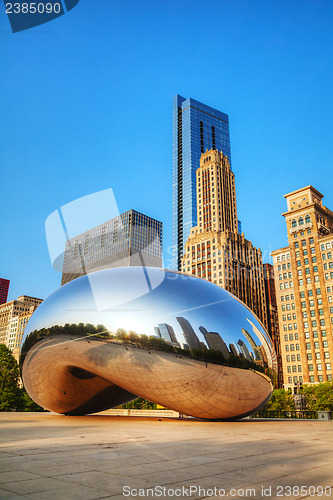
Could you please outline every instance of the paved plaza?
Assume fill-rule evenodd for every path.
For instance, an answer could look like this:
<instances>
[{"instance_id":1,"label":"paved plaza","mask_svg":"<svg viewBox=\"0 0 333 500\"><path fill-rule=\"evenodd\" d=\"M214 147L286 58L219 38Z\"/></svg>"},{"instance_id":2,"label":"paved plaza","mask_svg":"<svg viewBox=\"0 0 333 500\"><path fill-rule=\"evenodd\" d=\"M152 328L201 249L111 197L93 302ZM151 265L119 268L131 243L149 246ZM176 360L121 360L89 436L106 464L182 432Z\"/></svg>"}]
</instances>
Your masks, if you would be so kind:
<instances>
[{"instance_id":1,"label":"paved plaza","mask_svg":"<svg viewBox=\"0 0 333 500\"><path fill-rule=\"evenodd\" d=\"M244 420L236 422L213 422L190 419L96 415L80 417L69 417L46 413L0 413L0 499L66 500L76 500L142 498L220 498L224 495L233 498L333 498L333 421ZM328 488L321 493L321 487L332 487L332 494Z\"/></svg>"}]
</instances>

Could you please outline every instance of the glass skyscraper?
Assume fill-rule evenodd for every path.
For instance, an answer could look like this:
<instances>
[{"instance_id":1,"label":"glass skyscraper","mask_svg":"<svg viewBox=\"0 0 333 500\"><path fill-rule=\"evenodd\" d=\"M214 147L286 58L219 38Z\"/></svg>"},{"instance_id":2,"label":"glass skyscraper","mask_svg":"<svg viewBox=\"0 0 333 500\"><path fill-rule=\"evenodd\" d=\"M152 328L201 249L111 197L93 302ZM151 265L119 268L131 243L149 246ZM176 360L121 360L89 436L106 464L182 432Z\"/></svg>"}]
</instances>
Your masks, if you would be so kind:
<instances>
[{"instance_id":1,"label":"glass skyscraper","mask_svg":"<svg viewBox=\"0 0 333 500\"><path fill-rule=\"evenodd\" d=\"M67 241L65 249L62 278L62 286L78 277L94 271L115 267L134 266L143 266L162 267L162 223L152 218L133 210L129 211L81 234Z\"/></svg>"},{"instance_id":2,"label":"glass skyscraper","mask_svg":"<svg viewBox=\"0 0 333 500\"><path fill-rule=\"evenodd\" d=\"M228 115L191 98L186 99L179 95L175 95L173 102L173 268L181 270L181 259L183 255L184 245L190 233L192 227L197 226L196 181L196 171L199 167L201 154L207 150L217 149L223 152L231 163Z\"/></svg>"}]
</instances>

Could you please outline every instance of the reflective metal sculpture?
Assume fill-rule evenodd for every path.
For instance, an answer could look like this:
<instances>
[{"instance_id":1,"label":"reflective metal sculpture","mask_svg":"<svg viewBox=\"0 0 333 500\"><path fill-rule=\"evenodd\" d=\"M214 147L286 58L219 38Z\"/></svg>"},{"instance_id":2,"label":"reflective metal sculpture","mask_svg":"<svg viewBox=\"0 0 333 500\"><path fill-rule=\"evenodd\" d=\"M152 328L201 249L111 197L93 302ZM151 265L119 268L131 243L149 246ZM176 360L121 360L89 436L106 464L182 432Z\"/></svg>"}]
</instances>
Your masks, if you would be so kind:
<instances>
[{"instance_id":1,"label":"reflective metal sculpture","mask_svg":"<svg viewBox=\"0 0 333 500\"><path fill-rule=\"evenodd\" d=\"M126 267L99 271L79 278L58 289L41 304L28 323L22 343L20 360L23 382L28 393L40 406L56 412L75 415L96 412L123 404L139 396L185 414L206 419L231 419L249 415L267 402L272 392L277 371L276 356L271 342L261 323L247 307L231 294L210 282L177 272L155 268Z\"/></svg>"}]
</instances>

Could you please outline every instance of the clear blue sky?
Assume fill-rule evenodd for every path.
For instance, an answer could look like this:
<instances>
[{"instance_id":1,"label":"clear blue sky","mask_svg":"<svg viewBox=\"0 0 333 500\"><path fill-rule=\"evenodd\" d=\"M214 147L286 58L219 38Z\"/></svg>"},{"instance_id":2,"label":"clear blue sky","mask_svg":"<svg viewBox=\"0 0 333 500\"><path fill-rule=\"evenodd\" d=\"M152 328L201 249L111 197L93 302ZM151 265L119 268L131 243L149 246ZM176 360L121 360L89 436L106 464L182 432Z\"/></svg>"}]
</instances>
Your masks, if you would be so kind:
<instances>
[{"instance_id":1,"label":"clear blue sky","mask_svg":"<svg viewBox=\"0 0 333 500\"><path fill-rule=\"evenodd\" d=\"M60 206L85 195L107 188L113 188L121 213L132 208L163 221L165 265L170 265L168 251L171 244L172 176L172 97L176 93L199 100L228 114L230 121L231 147L236 183L238 213L246 237L263 250L266 262L270 251L286 244L286 228L281 214L286 208L283 194L311 183L325 195L324 203L333 210L332 172L333 4L330 0L213 0L130 1L80 0L79 4L69 13L45 25L12 35L2 3L0 12L1 114L1 245L0 276L11 280L9 299L25 294L44 298L60 285L61 275L52 269L45 240L44 223L48 215Z\"/></svg>"}]
</instances>

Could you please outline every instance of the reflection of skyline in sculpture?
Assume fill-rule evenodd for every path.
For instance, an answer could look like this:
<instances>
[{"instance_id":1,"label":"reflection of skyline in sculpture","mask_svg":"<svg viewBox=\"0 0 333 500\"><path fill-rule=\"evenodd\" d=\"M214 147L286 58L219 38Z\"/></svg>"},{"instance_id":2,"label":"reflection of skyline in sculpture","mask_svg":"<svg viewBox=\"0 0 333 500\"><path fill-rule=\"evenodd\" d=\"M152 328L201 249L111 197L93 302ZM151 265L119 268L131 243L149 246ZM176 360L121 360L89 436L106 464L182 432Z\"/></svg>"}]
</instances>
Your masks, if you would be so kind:
<instances>
[{"instance_id":1,"label":"reflection of skyline in sculpture","mask_svg":"<svg viewBox=\"0 0 333 500\"><path fill-rule=\"evenodd\" d=\"M247 347L245 343L240 338L237 343L240 347L242 353L244 357L245 358L250 361L252 361L252 359Z\"/></svg>"},{"instance_id":2,"label":"reflection of skyline in sculpture","mask_svg":"<svg viewBox=\"0 0 333 500\"><path fill-rule=\"evenodd\" d=\"M245 338L247 339L251 346L254 352L255 357L255 361L263 363L263 358L262 353L260 347L258 347L256 343L248 331L243 328L242 327L242 332Z\"/></svg>"},{"instance_id":3,"label":"reflection of skyline in sculpture","mask_svg":"<svg viewBox=\"0 0 333 500\"><path fill-rule=\"evenodd\" d=\"M277 359L271 343L267 341L263 334L249 318L246 318L247 320L251 325L255 334L258 338L261 343L261 346L259 346L264 362L267 363L268 367L273 370L277 372ZM262 345L267 345L269 349L263 349Z\"/></svg>"},{"instance_id":4,"label":"reflection of skyline in sculpture","mask_svg":"<svg viewBox=\"0 0 333 500\"><path fill-rule=\"evenodd\" d=\"M205 343L200 341L194 329L189 321L181 316L176 318L182 329L186 342L181 344L178 341L172 326L166 323L160 323L158 327L154 327L157 337L161 338L171 345L180 346L186 350L192 349L202 350L209 349L221 352L226 362L231 354L238 358L247 360L251 362L255 362L263 366L268 366L268 359L262 346L258 346L251 335L243 328L240 329L253 350L253 354L249 349L245 342L241 339L236 342L229 344L229 350L221 335L217 332L209 332L203 325L199 326L199 330L205 339Z\"/></svg>"},{"instance_id":5,"label":"reflection of skyline in sculpture","mask_svg":"<svg viewBox=\"0 0 333 500\"><path fill-rule=\"evenodd\" d=\"M229 346L229 348L232 354L236 357L242 357L243 355L241 351L240 346L236 343L230 343Z\"/></svg>"},{"instance_id":6,"label":"reflection of skyline in sculpture","mask_svg":"<svg viewBox=\"0 0 333 500\"><path fill-rule=\"evenodd\" d=\"M172 326L166 323L162 323L158 324L158 327L155 327L155 331L159 337L163 339L168 343L174 343L179 345L179 343L172 327Z\"/></svg>"},{"instance_id":7,"label":"reflection of skyline in sculpture","mask_svg":"<svg viewBox=\"0 0 333 500\"><path fill-rule=\"evenodd\" d=\"M191 350L196 349L200 350L201 349L200 342L189 321L183 317L177 316L176 318L182 329L186 342Z\"/></svg>"},{"instance_id":8,"label":"reflection of skyline in sculpture","mask_svg":"<svg viewBox=\"0 0 333 500\"><path fill-rule=\"evenodd\" d=\"M208 332L205 328L201 327L200 326L200 330L203 334L209 349L213 349L219 351L223 354L224 359L227 360L230 354L230 352L227 347L225 343L219 333L215 332Z\"/></svg>"}]
</instances>

